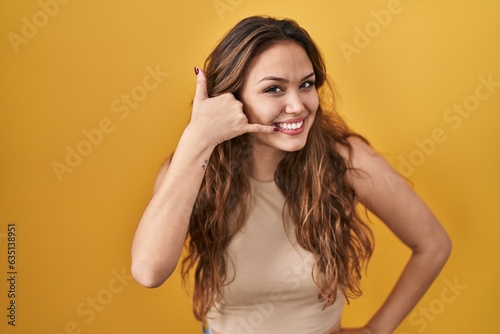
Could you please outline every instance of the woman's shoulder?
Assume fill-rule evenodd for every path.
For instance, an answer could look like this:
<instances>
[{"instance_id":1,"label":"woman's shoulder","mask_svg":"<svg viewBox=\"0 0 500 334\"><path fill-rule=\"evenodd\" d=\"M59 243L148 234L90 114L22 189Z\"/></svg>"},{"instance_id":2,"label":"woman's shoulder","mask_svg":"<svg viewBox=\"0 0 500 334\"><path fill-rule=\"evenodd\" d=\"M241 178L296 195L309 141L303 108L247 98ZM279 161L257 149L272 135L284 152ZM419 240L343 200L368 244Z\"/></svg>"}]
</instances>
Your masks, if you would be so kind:
<instances>
[{"instance_id":1,"label":"woman's shoulder","mask_svg":"<svg viewBox=\"0 0 500 334\"><path fill-rule=\"evenodd\" d=\"M396 177L400 178L399 174L393 168L369 143L368 141L361 136L355 135L351 135L346 140L348 145L339 143L336 144L337 152L346 160L348 167L347 178L355 188L361 188L371 187L382 182L385 183L388 177Z\"/></svg>"},{"instance_id":2,"label":"woman's shoulder","mask_svg":"<svg viewBox=\"0 0 500 334\"><path fill-rule=\"evenodd\" d=\"M368 202L378 202L386 200L394 200L394 197L402 196L411 190L406 179L405 179L390 165L388 161L371 146L363 137L355 136L350 136L347 140L349 145L345 145L337 144L339 153L348 163L348 170L346 174L347 180L354 189L357 195L365 204Z\"/></svg>"},{"instance_id":3,"label":"woman's shoulder","mask_svg":"<svg viewBox=\"0 0 500 334\"><path fill-rule=\"evenodd\" d=\"M376 152L365 138L361 136L356 134L352 134L347 137L343 143L338 141L334 144L337 151L352 167L356 168L360 168L370 163L374 159L380 158L380 155Z\"/></svg>"}]
</instances>

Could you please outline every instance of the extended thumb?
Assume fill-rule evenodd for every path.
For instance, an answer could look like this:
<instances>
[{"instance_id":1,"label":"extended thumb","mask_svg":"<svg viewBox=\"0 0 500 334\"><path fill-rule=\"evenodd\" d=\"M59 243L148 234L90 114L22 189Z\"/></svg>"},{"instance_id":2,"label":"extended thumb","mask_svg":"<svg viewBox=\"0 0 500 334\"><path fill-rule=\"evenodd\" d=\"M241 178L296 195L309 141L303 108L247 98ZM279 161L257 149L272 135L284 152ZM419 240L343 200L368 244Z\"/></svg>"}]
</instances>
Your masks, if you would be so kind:
<instances>
[{"instance_id":1,"label":"extended thumb","mask_svg":"<svg viewBox=\"0 0 500 334\"><path fill-rule=\"evenodd\" d=\"M195 73L197 77L196 84L196 90L195 94L194 101L201 101L208 98L207 87L207 82L205 74L202 70L196 67L195 68Z\"/></svg>"}]
</instances>

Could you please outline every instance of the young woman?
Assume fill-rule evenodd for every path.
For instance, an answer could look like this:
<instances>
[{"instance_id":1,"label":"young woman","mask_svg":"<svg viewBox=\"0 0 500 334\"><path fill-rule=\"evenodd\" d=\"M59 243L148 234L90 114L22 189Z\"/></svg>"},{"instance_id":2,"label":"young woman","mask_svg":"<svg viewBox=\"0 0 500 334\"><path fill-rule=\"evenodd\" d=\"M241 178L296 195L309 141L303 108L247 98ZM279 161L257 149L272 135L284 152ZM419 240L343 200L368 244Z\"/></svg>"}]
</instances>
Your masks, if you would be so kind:
<instances>
[{"instance_id":1,"label":"young woman","mask_svg":"<svg viewBox=\"0 0 500 334\"><path fill-rule=\"evenodd\" d=\"M147 287L158 287L174 272L186 240L189 253L182 263L184 279L190 269L195 269L193 304L194 316L204 323L205 333L224 334L255 333L290 333L311 334L344 333L391 334L423 295L450 255L451 243L445 231L425 204L363 137L351 131L334 110L327 110L326 99L332 99L332 90L328 90L326 69L320 52L306 31L291 20L262 17L251 17L241 21L224 37L206 61L205 71L195 68L197 83L190 123L186 128L171 159L160 170L152 198L137 228L132 247L132 274L138 282ZM373 248L370 230L361 219L356 208L359 203L377 215L412 251L412 256L393 290L383 305L363 328L347 329L341 327L340 320L344 300L361 295L359 279Z\"/></svg>"}]
</instances>

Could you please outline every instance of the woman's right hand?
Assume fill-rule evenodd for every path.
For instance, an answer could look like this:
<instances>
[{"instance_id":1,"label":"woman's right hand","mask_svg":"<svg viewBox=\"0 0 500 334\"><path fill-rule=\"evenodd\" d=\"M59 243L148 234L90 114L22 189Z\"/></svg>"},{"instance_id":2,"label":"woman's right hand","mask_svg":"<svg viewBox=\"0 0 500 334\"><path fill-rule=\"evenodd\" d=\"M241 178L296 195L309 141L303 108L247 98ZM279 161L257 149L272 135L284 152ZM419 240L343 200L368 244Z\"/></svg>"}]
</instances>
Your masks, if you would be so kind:
<instances>
[{"instance_id":1,"label":"woman's right hand","mask_svg":"<svg viewBox=\"0 0 500 334\"><path fill-rule=\"evenodd\" d=\"M235 98L232 93L227 93L211 98L207 94L207 82L205 74L201 69L198 69L196 91L193 101L193 106L190 124L188 126L193 131L199 134L200 139L208 141L208 145L216 146L216 145L245 133L261 132L266 133L275 133L274 126L258 124L250 124L246 116L243 111L243 104Z\"/></svg>"}]
</instances>

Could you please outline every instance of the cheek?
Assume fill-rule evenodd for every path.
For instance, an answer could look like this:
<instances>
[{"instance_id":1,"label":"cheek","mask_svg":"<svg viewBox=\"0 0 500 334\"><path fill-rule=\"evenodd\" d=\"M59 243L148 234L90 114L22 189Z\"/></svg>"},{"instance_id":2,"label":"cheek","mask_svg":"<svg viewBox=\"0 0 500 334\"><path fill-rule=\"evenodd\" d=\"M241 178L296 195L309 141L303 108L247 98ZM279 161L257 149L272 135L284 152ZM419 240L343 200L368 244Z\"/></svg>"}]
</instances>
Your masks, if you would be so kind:
<instances>
[{"instance_id":1,"label":"cheek","mask_svg":"<svg viewBox=\"0 0 500 334\"><path fill-rule=\"evenodd\" d=\"M319 98L317 94L313 94L315 95L311 95L305 102L305 105L308 110L312 113L315 114L319 107Z\"/></svg>"},{"instance_id":2,"label":"cheek","mask_svg":"<svg viewBox=\"0 0 500 334\"><path fill-rule=\"evenodd\" d=\"M255 101L252 103L244 103L243 110L249 121L251 123L270 124L281 112L280 105L271 101Z\"/></svg>"}]
</instances>

